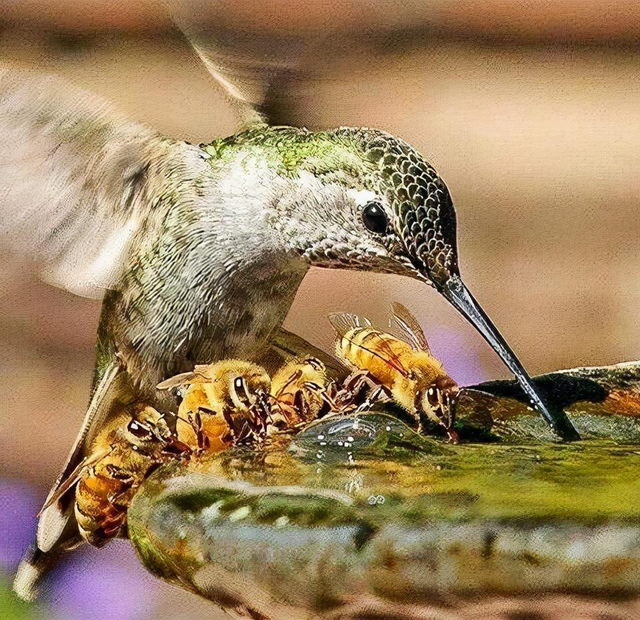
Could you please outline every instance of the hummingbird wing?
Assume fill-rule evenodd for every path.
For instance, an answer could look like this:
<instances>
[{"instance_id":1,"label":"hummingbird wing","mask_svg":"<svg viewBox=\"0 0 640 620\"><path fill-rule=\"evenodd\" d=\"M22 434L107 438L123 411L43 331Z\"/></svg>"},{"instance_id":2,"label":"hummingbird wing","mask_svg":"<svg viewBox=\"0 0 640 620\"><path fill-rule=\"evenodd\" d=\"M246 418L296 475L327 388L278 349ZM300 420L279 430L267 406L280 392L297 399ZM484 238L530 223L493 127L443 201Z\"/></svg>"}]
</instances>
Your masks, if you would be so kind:
<instances>
[{"instance_id":1,"label":"hummingbird wing","mask_svg":"<svg viewBox=\"0 0 640 620\"><path fill-rule=\"evenodd\" d=\"M323 40L333 31L334 21L328 21L326 27L296 31L283 29L267 20L257 23L253 16L244 11L229 10L228 4L219 0L162 0L173 20L190 42L208 70L240 109L240 115L245 123L266 122L272 125L295 125L292 103L295 96L291 91L294 83L304 77L312 66L320 66L328 54L321 54ZM276 14L278 7L271 9Z\"/></svg>"},{"instance_id":2,"label":"hummingbird wing","mask_svg":"<svg viewBox=\"0 0 640 620\"><path fill-rule=\"evenodd\" d=\"M126 119L98 97L72 86L60 79L17 70L0 70L0 246L35 263L43 279L77 294L100 298L105 288L112 287L117 281L131 245L148 225L151 197L158 194L158 185L165 183L167 162L188 145L164 138L143 125Z\"/></svg>"},{"instance_id":3,"label":"hummingbird wing","mask_svg":"<svg viewBox=\"0 0 640 620\"><path fill-rule=\"evenodd\" d=\"M61 539L73 510L74 495L70 492L73 486L67 482L76 476L97 455L89 455L88 450L95 436L96 431L100 430L115 411L120 410L131 400L131 392L126 372L120 362L116 360L108 365L93 394L82 424L66 463L61 473L49 493L40 514L37 531L37 548L43 552L48 552L54 548Z\"/></svg>"},{"instance_id":4,"label":"hummingbird wing","mask_svg":"<svg viewBox=\"0 0 640 620\"><path fill-rule=\"evenodd\" d=\"M73 548L82 542L74 518L75 483L85 470L105 455L105 450L90 455L88 451L96 434L111 415L120 410L131 400L131 391L126 372L118 359L108 364L94 391L82 425L67 461L60 475L49 493L40 513L35 542L30 547L22 558L14 579L13 588L17 595L25 600L32 600L37 596L39 585L44 575L55 566L62 552Z\"/></svg>"}]
</instances>

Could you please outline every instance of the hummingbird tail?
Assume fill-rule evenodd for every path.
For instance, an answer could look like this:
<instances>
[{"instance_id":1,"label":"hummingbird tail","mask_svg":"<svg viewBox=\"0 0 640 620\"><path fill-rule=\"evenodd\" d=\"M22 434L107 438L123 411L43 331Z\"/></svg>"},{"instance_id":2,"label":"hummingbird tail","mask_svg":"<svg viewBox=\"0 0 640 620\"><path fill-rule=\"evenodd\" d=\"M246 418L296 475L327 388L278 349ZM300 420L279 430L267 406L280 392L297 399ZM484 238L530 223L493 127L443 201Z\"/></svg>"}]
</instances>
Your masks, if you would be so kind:
<instances>
[{"instance_id":1,"label":"hummingbird tail","mask_svg":"<svg viewBox=\"0 0 640 620\"><path fill-rule=\"evenodd\" d=\"M34 543L28 550L23 557L19 565L13 581L13 590L18 597L23 600L29 602L33 601L38 597L41 581L57 562L60 554L58 550L46 552L44 552Z\"/></svg>"}]
</instances>

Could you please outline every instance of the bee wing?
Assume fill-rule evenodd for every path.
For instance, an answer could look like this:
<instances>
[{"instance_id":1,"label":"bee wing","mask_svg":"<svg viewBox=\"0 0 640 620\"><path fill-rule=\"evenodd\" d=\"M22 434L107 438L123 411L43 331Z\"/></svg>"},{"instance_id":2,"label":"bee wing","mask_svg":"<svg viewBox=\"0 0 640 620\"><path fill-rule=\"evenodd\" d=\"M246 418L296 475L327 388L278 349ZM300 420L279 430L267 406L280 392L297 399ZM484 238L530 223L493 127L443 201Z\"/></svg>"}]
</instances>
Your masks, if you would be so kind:
<instances>
[{"instance_id":1,"label":"bee wing","mask_svg":"<svg viewBox=\"0 0 640 620\"><path fill-rule=\"evenodd\" d=\"M166 183L166 171L170 161L174 165L190 151L188 145L168 140L141 124L128 120L100 98L54 77L13 69L0 69L0 247L5 247L16 255L33 262L44 280L80 295L98 298L118 280L132 244L153 224L159 226L160 213L149 216L149 197Z\"/></svg>"},{"instance_id":2,"label":"bee wing","mask_svg":"<svg viewBox=\"0 0 640 620\"><path fill-rule=\"evenodd\" d=\"M355 314L346 312L336 312L328 315L328 319L338 337L343 337L351 330L362 327L371 327L372 325L370 321L365 317L361 317Z\"/></svg>"},{"instance_id":3,"label":"bee wing","mask_svg":"<svg viewBox=\"0 0 640 620\"><path fill-rule=\"evenodd\" d=\"M399 329L402 334L413 347L416 350L430 352L430 348L425 335L419 323L413 314L402 304L395 301L392 305L392 323Z\"/></svg>"},{"instance_id":4,"label":"bee wing","mask_svg":"<svg viewBox=\"0 0 640 620\"><path fill-rule=\"evenodd\" d=\"M364 327L372 327L371 322L367 319L354 314L343 312L329 314L329 320L339 338L346 338L348 333L354 329ZM380 338L378 340L380 350L384 355L363 344L352 342L356 346L366 351L372 355L380 359L402 374L406 376L407 370L398 356L384 339Z\"/></svg>"},{"instance_id":5,"label":"bee wing","mask_svg":"<svg viewBox=\"0 0 640 620\"><path fill-rule=\"evenodd\" d=\"M198 380L210 381L212 376L215 374L213 371L218 366L217 362L213 364L196 364L193 371L194 377L193 382L202 382Z\"/></svg>"},{"instance_id":6,"label":"bee wing","mask_svg":"<svg viewBox=\"0 0 640 620\"><path fill-rule=\"evenodd\" d=\"M385 339L379 337L379 348L384 354L377 353L364 345L359 345L364 349L375 355L381 359L404 376L408 376L408 371L399 357Z\"/></svg>"},{"instance_id":7,"label":"bee wing","mask_svg":"<svg viewBox=\"0 0 640 620\"><path fill-rule=\"evenodd\" d=\"M350 370L336 358L321 350L307 342L299 336L281 328L274 334L269 348L265 350L257 362L273 373L289 362L291 358L303 358L310 355L322 361L329 376L346 376Z\"/></svg>"},{"instance_id":8,"label":"bee wing","mask_svg":"<svg viewBox=\"0 0 640 620\"><path fill-rule=\"evenodd\" d=\"M174 376L167 379L163 381L156 386L156 389L161 390L168 390L173 388L180 387L184 385L192 382L196 379L198 375L194 372L186 372Z\"/></svg>"},{"instance_id":9,"label":"bee wing","mask_svg":"<svg viewBox=\"0 0 640 620\"><path fill-rule=\"evenodd\" d=\"M71 480L76 477L86 464L86 449L94 438L97 431L116 410L120 410L130 397L129 386L125 371L118 361L113 361L106 369L94 392L82 425L63 470L50 491L40 515L37 531L37 546L41 551L46 552L52 549L63 534L70 515L69 509L73 501L73 496L69 491L73 484Z\"/></svg>"}]
</instances>

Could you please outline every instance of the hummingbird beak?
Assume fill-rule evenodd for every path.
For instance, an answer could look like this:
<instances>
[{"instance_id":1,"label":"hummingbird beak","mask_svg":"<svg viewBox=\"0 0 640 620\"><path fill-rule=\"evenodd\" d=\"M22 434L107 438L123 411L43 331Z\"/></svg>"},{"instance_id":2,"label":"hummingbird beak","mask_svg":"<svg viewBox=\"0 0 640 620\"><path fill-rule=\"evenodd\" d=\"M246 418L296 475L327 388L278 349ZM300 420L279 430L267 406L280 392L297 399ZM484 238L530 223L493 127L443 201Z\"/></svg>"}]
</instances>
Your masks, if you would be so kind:
<instances>
[{"instance_id":1,"label":"hummingbird beak","mask_svg":"<svg viewBox=\"0 0 640 620\"><path fill-rule=\"evenodd\" d=\"M437 286L440 292L481 334L515 376L521 387L532 403L556 434L566 441L580 440L580 436L566 414L560 409L552 411L545 405L537 391L530 377L518 359L492 322L469 291L458 275L453 275L447 279L445 283Z\"/></svg>"}]
</instances>

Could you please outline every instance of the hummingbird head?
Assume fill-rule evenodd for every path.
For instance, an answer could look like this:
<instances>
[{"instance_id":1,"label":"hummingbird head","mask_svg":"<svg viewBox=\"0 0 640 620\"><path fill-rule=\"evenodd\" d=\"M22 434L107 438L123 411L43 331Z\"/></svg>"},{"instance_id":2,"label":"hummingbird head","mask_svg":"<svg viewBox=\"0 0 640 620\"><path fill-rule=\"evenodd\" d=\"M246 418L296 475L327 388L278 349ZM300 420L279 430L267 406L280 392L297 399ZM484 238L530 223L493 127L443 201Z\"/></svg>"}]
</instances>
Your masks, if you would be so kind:
<instances>
[{"instance_id":1,"label":"hummingbird head","mask_svg":"<svg viewBox=\"0 0 640 620\"><path fill-rule=\"evenodd\" d=\"M289 244L313 266L365 270L409 276L432 285L473 324L514 374L532 403L562 437L573 439L579 437L563 411L550 412L543 403L529 376L511 349L461 280L459 269L456 233L456 214L448 188L435 170L412 146L385 132L371 129L345 128L315 133L287 128L274 128L275 133L282 132L276 142L280 147L293 135L295 146L285 147L285 157L300 187L292 199L281 201L282 208L277 211L272 225L283 233Z\"/></svg>"},{"instance_id":2,"label":"hummingbird head","mask_svg":"<svg viewBox=\"0 0 640 620\"><path fill-rule=\"evenodd\" d=\"M459 276L458 265L456 229L456 214L448 188L435 170L415 148L385 132L365 129L338 129L336 135L350 134L360 147L364 173L361 178L365 189L359 196L360 216L365 238L386 249L387 270L419 279L439 288L446 285L452 276Z\"/></svg>"},{"instance_id":3,"label":"hummingbird head","mask_svg":"<svg viewBox=\"0 0 640 620\"><path fill-rule=\"evenodd\" d=\"M309 264L319 267L364 270L398 274L417 278L437 287L446 283L452 275L458 275L455 210L447 187L435 170L413 147L385 132L371 129L346 128L314 133L292 128L273 128L287 171L299 185L292 201L282 200L274 218L274 224Z\"/></svg>"}]
</instances>

